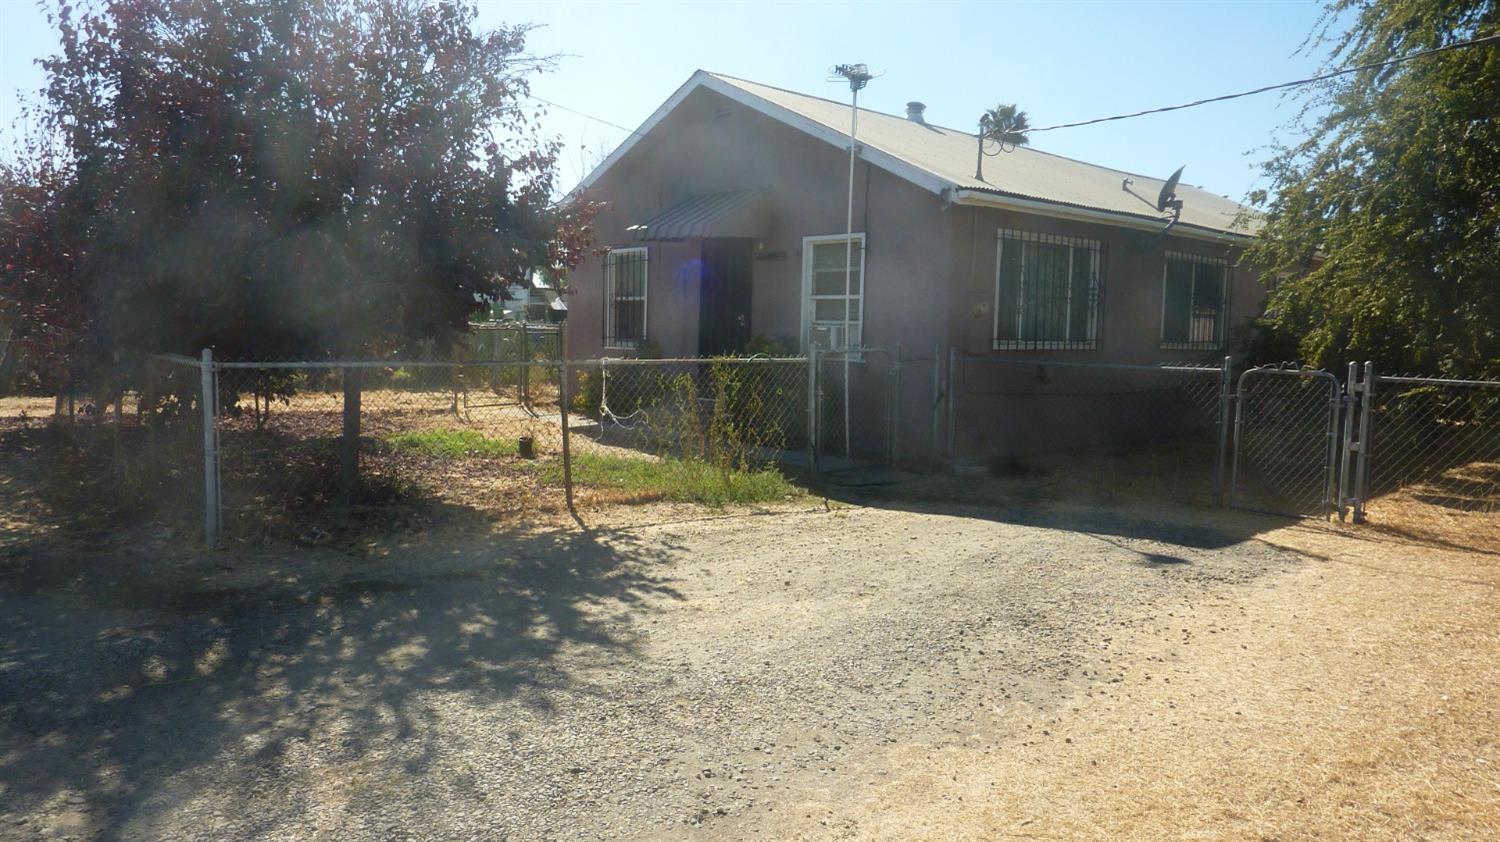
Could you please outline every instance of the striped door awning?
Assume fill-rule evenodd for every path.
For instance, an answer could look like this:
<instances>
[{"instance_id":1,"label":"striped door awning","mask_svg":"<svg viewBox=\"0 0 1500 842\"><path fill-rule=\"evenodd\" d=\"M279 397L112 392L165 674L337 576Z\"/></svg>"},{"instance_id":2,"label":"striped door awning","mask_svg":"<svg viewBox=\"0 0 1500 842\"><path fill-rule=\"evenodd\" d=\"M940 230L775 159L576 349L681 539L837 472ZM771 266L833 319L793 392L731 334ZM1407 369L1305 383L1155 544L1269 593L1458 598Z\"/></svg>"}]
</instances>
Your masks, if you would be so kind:
<instances>
[{"instance_id":1,"label":"striped door awning","mask_svg":"<svg viewBox=\"0 0 1500 842\"><path fill-rule=\"evenodd\" d=\"M768 232L766 192L763 188L693 195L642 223L627 228L636 241L678 240L696 237L735 237L764 238Z\"/></svg>"}]
</instances>

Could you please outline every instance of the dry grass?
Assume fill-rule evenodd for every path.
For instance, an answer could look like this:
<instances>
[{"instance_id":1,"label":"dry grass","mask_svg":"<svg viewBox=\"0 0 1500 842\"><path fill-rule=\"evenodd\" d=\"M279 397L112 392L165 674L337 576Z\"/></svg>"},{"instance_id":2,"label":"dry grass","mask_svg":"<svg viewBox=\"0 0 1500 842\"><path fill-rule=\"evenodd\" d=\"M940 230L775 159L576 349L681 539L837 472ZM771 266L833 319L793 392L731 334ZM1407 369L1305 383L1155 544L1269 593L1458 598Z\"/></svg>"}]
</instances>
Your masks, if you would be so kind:
<instances>
[{"instance_id":1,"label":"dry grass","mask_svg":"<svg viewBox=\"0 0 1500 842\"><path fill-rule=\"evenodd\" d=\"M0 397L0 418L16 418L25 417L38 418L51 416L54 408L54 399L50 397L19 396Z\"/></svg>"},{"instance_id":2,"label":"dry grass","mask_svg":"<svg viewBox=\"0 0 1500 842\"><path fill-rule=\"evenodd\" d=\"M1474 839L1500 836L1500 681L1500 561L1493 555L1450 551L1304 523L1266 533L1260 540L1297 551L1308 563L1290 575L1252 586L1241 598L1181 606L1115 645L1124 677L1120 683L1100 682L1055 710L1004 710L1005 733L981 734L958 745L893 747L886 762L897 773L860 797L802 804L777 833L799 838L959 839L1042 838L1205 839Z\"/></svg>"},{"instance_id":3,"label":"dry grass","mask_svg":"<svg viewBox=\"0 0 1500 842\"><path fill-rule=\"evenodd\" d=\"M1396 536L1453 546L1500 552L1500 481L1500 462L1473 462L1449 470L1432 480L1407 487L1371 500L1367 507L1369 526L1373 529Z\"/></svg>"}]
</instances>

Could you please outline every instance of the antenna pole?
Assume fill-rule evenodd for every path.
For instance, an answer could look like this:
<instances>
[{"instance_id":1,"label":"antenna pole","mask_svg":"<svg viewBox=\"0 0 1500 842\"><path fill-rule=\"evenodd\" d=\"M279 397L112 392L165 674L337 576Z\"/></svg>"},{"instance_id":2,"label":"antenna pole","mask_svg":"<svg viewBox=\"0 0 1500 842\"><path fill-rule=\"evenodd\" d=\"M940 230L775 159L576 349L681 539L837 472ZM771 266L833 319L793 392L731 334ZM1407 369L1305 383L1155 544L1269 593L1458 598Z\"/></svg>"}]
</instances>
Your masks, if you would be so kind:
<instances>
[{"instance_id":1,"label":"antenna pole","mask_svg":"<svg viewBox=\"0 0 1500 842\"><path fill-rule=\"evenodd\" d=\"M843 337L845 346L843 396L845 452L846 459L851 455L852 433L850 426L850 385L849 381L850 351L852 347L850 325L850 310L852 290L852 211L853 205L857 126L858 119L857 106L859 88L853 86L852 94L848 192L846 210L846 258Z\"/></svg>"},{"instance_id":2,"label":"antenna pole","mask_svg":"<svg viewBox=\"0 0 1500 842\"><path fill-rule=\"evenodd\" d=\"M978 135L977 140L976 165L976 171L975 176L976 180L983 181L982 169L983 151L983 134L982 129Z\"/></svg>"},{"instance_id":3,"label":"antenna pole","mask_svg":"<svg viewBox=\"0 0 1500 842\"><path fill-rule=\"evenodd\" d=\"M851 454L851 447L849 377L851 352L854 347L850 340L851 327L850 310L852 294L852 221L854 190L854 181L858 118L858 93L873 77L865 64L847 64L834 67L832 72L847 80L852 92L847 204L846 209L846 243L845 292L843 300L843 342L844 372L843 395L845 454L846 458Z\"/></svg>"}]
</instances>

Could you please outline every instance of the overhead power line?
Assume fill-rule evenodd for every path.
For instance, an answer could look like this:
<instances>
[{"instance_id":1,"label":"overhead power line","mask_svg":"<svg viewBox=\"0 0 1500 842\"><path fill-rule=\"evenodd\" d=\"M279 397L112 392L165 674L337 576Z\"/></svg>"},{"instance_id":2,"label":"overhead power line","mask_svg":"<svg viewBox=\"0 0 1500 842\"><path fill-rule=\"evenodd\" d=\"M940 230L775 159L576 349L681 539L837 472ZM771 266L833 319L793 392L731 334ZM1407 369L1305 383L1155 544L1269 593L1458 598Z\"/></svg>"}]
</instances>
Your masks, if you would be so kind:
<instances>
[{"instance_id":1,"label":"overhead power line","mask_svg":"<svg viewBox=\"0 0 1500 842\"><path fill-rule=\"evenodd\" d=\"M1444 52L1500 42L1500 32L1467 41L1457 42L1385 61L1366 64L1305 78L1197 100L1185 103L1109 116L1028 129L1027 133L1043 132L1122 120L1185 109L1318 82L1353 73L1396 65ZM568 106L528 93L530 99L636 136L644 136L641 132Z\"/></svg>"},{"instance_id":2,"label":"overhead power line","mask_svg":"<svg viewBox=\"0 0 1500 842\"><path fill-rule=\"evenodd\" d=\"M1204 105L1322 81L1353 73L1395 65L1443 52L1492 43L1500 42L1500 32L1492 35L1421 51L1413 54L1380 62L1361 65L1302 79L1265 86L1245 91L1196 100L1191 102L1110 116L1029 129L1030 133L1085 126L1190 108Z\"/></svg>"},{"instance_id":3,"label":"overhead power line","mask_svg":"<svg viewBox=\"0 0 1500 842\"><path fill-rule=\"evenodd\" d=\"M529 98L547 105L628 133L632 135L643 136L640 132L584 112L543 98L532 94L526 94Z\"/></svg>"}]
</instances>

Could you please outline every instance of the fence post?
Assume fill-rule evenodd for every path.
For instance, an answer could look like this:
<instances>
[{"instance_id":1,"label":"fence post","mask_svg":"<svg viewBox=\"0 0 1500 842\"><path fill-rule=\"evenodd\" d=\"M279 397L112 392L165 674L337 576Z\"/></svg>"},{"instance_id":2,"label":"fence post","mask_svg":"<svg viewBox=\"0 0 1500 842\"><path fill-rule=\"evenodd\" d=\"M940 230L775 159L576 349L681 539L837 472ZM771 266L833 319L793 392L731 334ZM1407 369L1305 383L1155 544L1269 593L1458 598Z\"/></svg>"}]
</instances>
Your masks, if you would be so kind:
<instances>
[{"instance_id":1,"label":"fence post","mask_svg":"<svg viewBox=\"0 0 1500 842\"><path fill-rule=\"evenodd\" d=\"M807 406L807 444L809 469L814 476L817 472L818 442L818 411L820 391L818 373L818 344L812 341L809 345L808 358Z\"/></svg>"},{"instance_id":2,"label":"fence post","mask_svg":"<svg viewBox=\"0 0 1500 842\"><path fill-rule=\"evenodd\" d=\"M1332 382L1329 400L1329 418L1326 433L1325 463L1325 487L1323 505L1324 520L1330 520L1335 508L1337 492L1336 485L1336 474L1338 462L1338 448L1341 441L1339 426L1339 412L1342 401L1341 389L1335 376L1330 373L1329 378Z\"/></svg>"},{"instance_id":3,"label":"fence post","mask_svg":"<svg viewBox=\"0 0 1500 842\"><path fill-rule=\"evenodd\" d=\"M523 406L530 407L532 402L529 390L529 364L522 366L521 398ZM526 364L530 362L529 336L527 322L523 320L520 324L521 336L521 358Z\"/></svg>"},{"instance_id":4,"label":"fence post","mask_svg":"<svg viewBox=\"0 0 1500 842\"><path fill-rule=\"evenodd\" d=\"M216 422L217 397L215 369L211 348L203 348L200 359L200 373L202 420L203 427L205 543L210 547L217 546L219 538L219 524L220 509L218 475L219 471Z\"/></svg>"},{"instance_id":5,"label":"fence post","mask_svg":"<svg viewBox=\"0 0 1500 842\"><path fill-rule=\"evenodd\" d=\"M1219 391L1217 427L1217 445L1214 463L1214 485L1218 505L1223 508L1226 504L1225 475L1225 460L1229 436L1229 413L1231 397L1232 375L1232 356L1225 355L1221 364Z\"/></svg>"},{"instance_id":6,"label":"fence post","mask_svg":"<svg viewBox=\"0 0 1500 842\"><path fill-rule=\"evenodd\" d=\"M147 439L147 479L153 486L159 475L158 461L159 457L157 438L157 385L155 360L147 356L144 361L144 407L137 407L145 410L141 415L146 425Z\"/></svg>"},{"instance_id":7,"label":"fence post","mask_svg":"<svg viewBox=\"0 0 1500 842\"><path fill-rule=\"evenodd\" d=\"M123 411L124 379L120 371L120 363L119 352L115 351L113 355L112 386L114 390L114 420L112 440L113 452L113 462L112 466L117 476L123 471L123 455L121 443L121 429L123 422ZM100 419L104 414L104 408L100 406Z\"/></svg>"},{"instance_id":8,"label":"fence post","mask_svg":"<svg viewBox=\"0 0 1500 842\"><path fill-rule=\"evenodd\" d=\"M1345 520L1348 514L1348 507L1354 496L1354 484L1350 469L1356 465L1353 459L1353 455L1363 444L1354 440L1355 416L1362 404L1358 364L1352 361L1347 364L1343 407L1344 411L1341 450L1339 462L1339 486L1337 504L1338 515L1341 522Z\"/></svg>"},{"instance_id":9,"label":"fence post","mask_svg":"<svg viewBox=\"0 0 1500 842\"><path fill-rule=\"evenodd\" d=\"M902 373L901 344L896 342L893 356L889 357L891 366L891 376L888 391L887 409L889 438L889 461L893 466L897 461L899 454L899 432L901 416L900 410L901 402L901 377Z\"/></svg>"},{"instance_id":10,"label":"fence post","mask_svg":"<svg viewBox=\"0 0 1500 842\"><path fill-rule=\"evenodd\" d=\"M561 425L561 438L565 499L568 510L576 518L571 470L570 427L568 413L570 372L565 331L559 331L560 362L559 380L559 409Z\"/></svg>"},{"instance_id":11,"label":"fence post","mask_svg":"<svg viewBox=\"0 0 1500 842\"><path fill-rule=\"evenodd\" d=\"M1237 487L1243 431L1245 400L1245 385L1248 375L1255 369L1249 369L1241 374L1235 392L1232 449L1230 464L1230 478L1227 499L1230 505L1233 505L1234 495Z\"/></svg>"},{"instance_id":12,"label":"fence post","mask_svg":"<svg viewBox=\"0 0 1500 842\"><path fill-rule=\"evenodd\" d=\"M957 368L959 359L958 348L949 346L946 397L947 401L946 412L946 455L950 458L954 456L956 448L956 394Z\"/></svg>"},{"instance_id":13,"label":"fence post","mask_svg":"<svg viewBox=\"0 0 1500 842\"><path fill-rule=\"evenodd\" d=\"M1366 503L1368 491L1368 476L1372 442L1371 427L1371 415L1373 406L1376 382L1376 373L1375 364L1368 360L1364 365L1364 372L1361 389L1361 405L1358 440L1359 446L1355 476L1353 519L1354 523L1364 523L1366 518Z\"/></svg>"}]
</instances>

